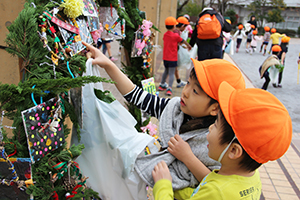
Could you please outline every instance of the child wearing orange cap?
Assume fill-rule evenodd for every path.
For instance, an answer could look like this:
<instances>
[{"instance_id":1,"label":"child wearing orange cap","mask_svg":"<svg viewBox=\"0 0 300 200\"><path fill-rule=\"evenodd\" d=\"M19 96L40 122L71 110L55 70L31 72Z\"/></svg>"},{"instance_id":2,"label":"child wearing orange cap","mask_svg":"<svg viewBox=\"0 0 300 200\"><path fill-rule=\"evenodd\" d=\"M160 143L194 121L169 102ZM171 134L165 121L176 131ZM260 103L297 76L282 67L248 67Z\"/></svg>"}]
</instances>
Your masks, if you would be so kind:
<instances>
[{"instance_id":1,"label":"child wearing orange cap","mask_svg":"<svg viewBox=\"0 0 300 200\"><path fill-rule=\"evenodd\" d=\"M272 47L275 45L279 45L279 38L281 38L287 35L283 34L281 34L275 31L278 31L274 28L272 28L271 31L272 35L271 33L270 40L272 40L272 46L270 48L269 54L271 54Z\"/></svg>"},{"instance_id":2,"label":"child wearing orange cap","mask_svg":"<svg viewBox=\"0 0 300 200\"><path fill-rule=\"evenodd\" d=\"M196 187L200 180L212 170L220 168L220 163L208 157L206 136L208 132L208 128L215 120L219 109L218 98L218 92L219 84L226 79L234 88L245 88L245 82L242 74L238 68L228 61L221 59L210 59L203 61L192 60L194 66L192 70L188 81L182 91L181 97L165 98L150 94L134 84L116 65L107 58L98 50L92 46L83 42L83 43L92 54L93 64L97 64L103 68L114 82L117 88L127 101L133 103L144 112L149 114L159 120L159 133L161 141L161 149L159 149L151 142L145 147L147 154L141 152L135 161L130 177L137 181L136 189L140 192L145 192L145 184L153 187L154 183L152 175L152 171L155 165L163 160L167 163L170 168L173 179L173 188L176 190L188 187ZM177 152L173 154L167 149L169 145L170 138L176 139L181 144L187 145L193 153L187 157L181 157ZM199 163L201 170L196 172L193 167L195 163ZM135 183L135 181L129 183L130 189ZM130 191L133 197L137 196L131 189Z\"/></svg>"},{"instance_id":3,"label":"child wearing orange cap","mask_svg":"<svg viewBox=\"0 0 300 200\"><path fill-rule=\"evenodd\" d=\"M280 46L282 50L280 52L278 55L279 61L280 59L281 64L283 67L279 72L278 79L278 83L273 84L274 88L275 87L281 88L282 87L281 80L282 82L282 78L285 62L286 54L288 51L288 47L290 39L291 38L287 36L283 36L285 37L282 37Z\"/></svg>"},{"instance_id":4,"label":"child wearing orange cap","mask_svg":"<svg viewBox=\"0 0 300 200\"><path fill-rule=\"evenodd\" d=\"M252 37L250 45L250 53L252 56L252 53L256 51L257 44L257 40L258 41L262 40L262 37L261 36L257 36L257 32L258 34L257 30L253 30L252 35Z\"/></svg>"},{"instance_id":5,"label":"child wearing orange cap","mask_svg":"<svg viewBox=\"0 0 300 200\"><path fill-rule=\"evenodd\" d=\"M251 44L253 33L254 29L255 31L255 26L251 24L250 28L251 26L251 29L245 34L247 34L247 38L246 49L246 53L249 53L251 48Z\"/></svg>"},{"instance_id":6,"label":"child wearing orange cap","mask_svg":"<svg viewBox=\"0 0 300 200\"><path fill-rule=\"evenodd\" d=\"M181 34L190 23L189 23L188 19L182 16L180 18L179 16L177 20L178 24L176 26L176 30L175 28L174 33L176 33L180 36L186 41L187 41L187 38L183 38L181 35ZM186 82L181 80L179 74L178 67L176 67L175 72L175 77L177 82L177 86L175 87L179 88L185 85L186 83Z\"/></svg>"},{"instance_id":7,"label":"child wearing orange cap","mask_svg":"<svg viewBox=\"0 0 300 200\"><path fill-rule=\"evenodd\" d=\"M266 49L268 45L270 38L271 34L270 33L270 27L266 26L264 28L265 32L263 38L263 43L261 45L260 51L261 53L264 46L264 51L263 55L265 56L266 52Z\"/></svg>"},{"instance_id":8,"label":"child wearing orange cap","mask_svg":"<svg viewBox=\"0 0 300 200\"><path fill-rule=\"evenodd\" d=\"M165 70L162 76L161 82L158 88L159 91L165 91L166 89L166 94L169 96L173 95L172 94L172 87L174 80L175 72L177 65L177 61L178 57L177 53L178 49L178 44L182 43L186 45L189 51L192 47L184 40L178 34L174 33L175 27L178 23L176 19L173 17L168 17L165 19L165 23L167 30L163 37L164 44L163 49L163 59ZM168 76L169 78L169 84L166 83L166 80Z\"/></svg>"},{"instance_id":9,"label":"child wearing orange cap","mask_svg":"<svg viewBox=\"0 0 300 200\"><path fill-rule=\"evenodd\" d=\"M196 188L186 188L175 192L175 196L172 189L172 178L170 175L168 167L163 161L156 165L152 173L155 183L153 189L154 199L160 200L185 199L197 200L204 199L220 199L229 200L254 199L259 200L262 186L258 169L263 164L280 158L289 148L292 138L292 126L291 119L287 110L281 102L272 94L258 88L235 89L225 81L219 85L219 98L220 110L214 124L210 126L207 137L208 143L208 154L212 159L217 160L222 164L220 170L214 170L206 176ZM251 118L251 123L248 122Z\"/></svg>"},{"instance_id":10,"label":"child wearing orange cap","mask_svg":"<svg viewBox=\"0 0 300 200\"><path fill-rule=\"evenodd\" d=\"M238 27L239 30L238 30L234 33L233 38L237 38L236 41L236 53L238 53L240 46L240 45L242 41L242 39L247 37L244 30L243 31L243 26L241 23Z\"/></svg>"},{"instance_id":11,"label":"child wearing orange cap","mask_svg":"<svg viewBox=\"0 0 300 200\"><path fill-rule=\"evenodd\" d=\"M262 87L262 89L267 90L270 80L272 80L273 87L276 87L276 81L280 70L283 70L283 65L281 65L279 60L278 56L282 49L281 48L279 45L274 45L272 48L272 53L273 55L267 58L260 67L259 70L261 78L265 78L265 81Z\"/></svg>"}]
</instances>

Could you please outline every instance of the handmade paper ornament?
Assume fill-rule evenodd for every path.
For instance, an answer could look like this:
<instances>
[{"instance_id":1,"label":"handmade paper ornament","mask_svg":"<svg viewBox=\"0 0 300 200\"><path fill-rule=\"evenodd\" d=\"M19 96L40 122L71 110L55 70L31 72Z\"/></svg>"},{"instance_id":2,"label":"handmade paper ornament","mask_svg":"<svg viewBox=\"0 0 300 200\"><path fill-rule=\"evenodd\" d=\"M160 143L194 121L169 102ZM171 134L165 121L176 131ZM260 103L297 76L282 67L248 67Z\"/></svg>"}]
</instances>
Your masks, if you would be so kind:
<instances>
[{"instance_id":1,"label":"handmade paper ornament","mask_svg":"<svg viewBox=\"0 0 300 200\"><path fill-rule=\"evenodd\" d=\"M71 19L69 22L72 26L76 26L79 30L79 34L78 35L70 32L65 29L61 27L58 27L60 31L62 37L67 47L65 48L70 48L71 50L70 55L72 56L78 53L84 49L85 47L82 43L82 41L87 42L85 43L92 44L93 42L93 40L84 18L79 17L75 20L76 19Z\"/></svg>"},{"instance_id":2,"label":"handmade paper ornament","mask_svg":"<svg viewBox=\"0 0 300 200\"><path fill-rule=\"evenodd\" d=\"M121 20L118 15L116 9L113 7L100 7L99 12L99 19L102 24L104 28L104 30L102 34L102 38L122 39L126 38L125 37L125 20L123 19Z\"/></svg>"},{"instance_id":3,"label":"handmade paper ornament","mask_svg":"<svg viewBox=\"0 0 300 200\"><path fill-rule=\"evenodd\" d=\"M143 90L149 92L151 94L156 95L156 88L154 80L154 77L150 77L152 78L145 79L141 81Z\"/></svg>"},{"instance_id":4,"label":"handmade paper ornament","mask_svg":"<svg viewBox=\"0 0 300 200\"><path fill-rule=\"evenodd\" d=\"M146 60L149 57L152 52L153 48L153 39L154 35L151 31L150 29L152 26L152 22L145 20L143 20L143 24L135 33L135 40L133 41L131 57L141 57L146 56ZM148 65L145 66L145 62L143 66L143 68L147 68Z\"/></svg>"},{"instance_id":5,"label":"handmade paper ornament","mask_svg":"<svg viewBox=\"0 0 300 200\"><path fill-rule=\"evenodd\" d=\"M63 145L65 141L62 121L61 120L61 110L60 99L58 102L57 98L53 98L43 103L29 109L22 111L22 117L27 139L30 156L33 164L34 163L44 157L45 155Z\"/></svg>"},{"instance_id":6,"label":"handmade paper ornament","mask_svg":"<svg viewBox=\"0 0 300 200\"><path fill-rule=\"evenodd\" d=\"M29 185L33 184L32 177L31 166L31 162L30 158L9 158L6 154L3 147L1 147L0 150L0 199L16 200L17 199L29 199L29 195L26 193L26 189Z\"/></svg>"},{"instance_id":7,"label":"handmade paper ornament","mask_svg":"<svg viewBox=\"0 0 300 200\"><path fill-rule=\"evenodd\" d=\"M83 10L83 14L84 16L88 16L97 17L97 12L95 8L93 3L91 2L94 0L83 0L84 5Z\"/></svg>"}]
</instances>

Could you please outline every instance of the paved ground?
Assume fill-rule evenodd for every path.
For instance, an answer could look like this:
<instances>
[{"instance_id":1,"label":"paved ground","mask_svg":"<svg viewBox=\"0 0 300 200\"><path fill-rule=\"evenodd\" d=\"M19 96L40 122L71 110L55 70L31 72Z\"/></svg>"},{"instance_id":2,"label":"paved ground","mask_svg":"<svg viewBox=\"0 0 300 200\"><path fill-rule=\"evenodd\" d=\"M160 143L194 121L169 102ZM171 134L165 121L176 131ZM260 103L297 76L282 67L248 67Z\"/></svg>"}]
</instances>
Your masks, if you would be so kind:
<instances>
[{"instance_id":1,"label":"paved ground","mask_svg":"<svg viewBox=\"0 0 300 200\"><path fill-rule=\"evenodd\" d=\"M274 94L287 108L292 118L294 131L292 143L286 154L281 158L275 161L269 162L265 164L259 169L262 183L262 192L261 199L273 200L277 199L286 200L300 199L300 133L300 112L299 108L300 100L300 85L297 84L297 66L296 62L300 51L299 47L300 39L291 39L289 50L287 54L286 63L282 83L284 88L275 88L271 85L269 85L268 91ZM256 87L260 88L264 81L259 78L258 68L267 56L264 56L257 52L251 55L245 53L245 44L241 44L240 53L229 56L226 53L224 59L225 59L233 63L240 68L244 75L247 87ZM160 53L157 57L155 74L156 85L158 86L162 74L164 70ZM110 90L121 103L125 100L124 99L112 84L104 84L104 89ZM121 56L118 56L118 42L112 42L113 56L118 57L119 59L116 64L121 67L120 60ZM176 88L174 82L173 91L173 96L180 96L182 88ZM180 76L183 80L187 80L188 70L180 70ZM103 70L101 73L103 77L107 77L106 73ZM159 95L162 97L167 97L163 91ZM158 124L157 120L151 119L154 123Z\"/></svg>"}]
</instances>

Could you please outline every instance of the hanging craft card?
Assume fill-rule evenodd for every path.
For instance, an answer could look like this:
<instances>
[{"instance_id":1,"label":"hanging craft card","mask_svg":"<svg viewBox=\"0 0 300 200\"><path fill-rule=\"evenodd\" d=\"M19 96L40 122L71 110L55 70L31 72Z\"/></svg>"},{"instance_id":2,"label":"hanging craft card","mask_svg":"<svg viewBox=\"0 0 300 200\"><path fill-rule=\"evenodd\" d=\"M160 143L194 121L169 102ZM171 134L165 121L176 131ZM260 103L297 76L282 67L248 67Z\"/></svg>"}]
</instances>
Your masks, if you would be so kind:
<instances>
[{"instance_id":1,"label":"hanging craft card","mask_svg":"<svg viewBox=\"0 0 300 200\"><path fill-rule=\"evenodd\" d=\"M86 22L84 18L83 17L80 17L76 18L76 22L74 19L74 24L70 19L69 22L70 24L79 28L79 35L77 35L61 27L58 27L65 43L69 45L69 46L72 50L71 54L72 56L78 53L84 49L86 47L82 44L82 40L83 41L89 44L93 43L93 39L92 38Z\"/></svg>"},{"instance_id":2,"label":"hanging craft card","mask_svg":"<svg viewBox=\"0 0 300 200\"><path fill-rule=\"evenodd\" d=\"M153 49L153 41L152 43L153 37L151 36L145 37L145 36L142 29L139 29L139 30L135 32L135 40L133 40L132 49L131 57L140 57L145 56L147 57L152 53Z\"/></svg>"},{"instance_id":3,"label":"hanging craft card","mask_svg":"<svg viewBox=\"0 0 300 200\"><path fill-rule=\"evenodd\" d=\"M65 140L64 136L63 125L61 121L61 113L60 102L57 101L57 98L53 98L45 102L22 112L22 117L28 142L29 152L33 164L38 161L48 153L56 149L60 146L64 144Z\"/></svg>"},{"instance_id":4,"label":"hanging craft card","mask_svg":"<svg viewBox=\"0 0 300 200\"><path fill-rule=\"evenodd\" d=\"M100 7L99 14L99 19L103 26L104 30L102 34L102 38L122 39L123 38L125 37L125 22L124 18L123 20L120 19L117 13L117 10L113 7Z\"/></svg>"},{"instance_id":5,"label":"hanging craft card","mask_svg":"<svg viewBox=\"0 0 300 200\"><path fill-rule=\"evenodd\" d=\"M156 88L154 80L154 78L152 77L141 81L143 89L143 90L148 92L154 95L156 95Z\"/></svg>"},{"instance_id":6,"label":"hanging craft card","mask_svg":"<svg viewBox=\"0 0 300 200\"><path fill-rule=\"evenodd\" d=\"M13 175L11 167L6 161L4 158L0 158L0 199L10 200L23 199L29 199L29 195L28 194L27 195L25 190L20 189L16 183L15 182L11 182L11 184L7 185L8 184L4 184L4 182L8 183L12 180L14 175ZM17 175L19 178L19 180L25 181L30 179L32 178L31 167L31 162L30 158L9 158L10 161L13 165Z\"/></svg>"},{"instance_id":7,"label":"hanging craft card","mask_svg":"<svg viewBox=\"0 0 300 200\"><path fill-rule=\"evenodd\" d=\"M94 0L83 0L84 6L83 11L83 15L86 16L90 16L97 17L97 12L95 8L93 3L91 2Z\"/></svg>"}]
</instances>

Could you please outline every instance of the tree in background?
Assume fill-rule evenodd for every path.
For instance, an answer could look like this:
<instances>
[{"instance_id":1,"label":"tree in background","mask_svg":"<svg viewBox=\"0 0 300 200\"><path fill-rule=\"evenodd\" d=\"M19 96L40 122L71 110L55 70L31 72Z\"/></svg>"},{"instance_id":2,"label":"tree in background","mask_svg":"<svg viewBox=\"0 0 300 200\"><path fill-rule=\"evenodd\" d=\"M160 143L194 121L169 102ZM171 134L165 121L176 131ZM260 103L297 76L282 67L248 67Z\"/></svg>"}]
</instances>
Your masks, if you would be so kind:
<instances>
[{"instance_id":1,"label":"tree in background","mask_svg":"<svg viewBox=\"0 0 300 200\"><path fill-rule=\"evenodd\" d=\"M252 13L248 16L255 15L256 17L256 19L258 23L258 26L261 27L263 26L264 21L278 23L278 22L282 22L283 18L281 16L281 11L283 11L286 7L286 3L285 5L284 0L273 0L269 1L265 0L253 0L255 1L251 2L248 8L251 12Z\"/></svg>"},{"instance_id":2,"label":"tree in background","mask_svg":"<svg viewBox=\"0 0 300 200\"><path fill-rule=\"evenodd\" d=\"M237 15L234 9L229 9L225 12L225 16L230 17L231 24L234 25L237 23Z\"/></svg>"}]
</instances>

